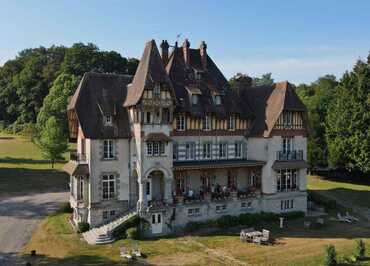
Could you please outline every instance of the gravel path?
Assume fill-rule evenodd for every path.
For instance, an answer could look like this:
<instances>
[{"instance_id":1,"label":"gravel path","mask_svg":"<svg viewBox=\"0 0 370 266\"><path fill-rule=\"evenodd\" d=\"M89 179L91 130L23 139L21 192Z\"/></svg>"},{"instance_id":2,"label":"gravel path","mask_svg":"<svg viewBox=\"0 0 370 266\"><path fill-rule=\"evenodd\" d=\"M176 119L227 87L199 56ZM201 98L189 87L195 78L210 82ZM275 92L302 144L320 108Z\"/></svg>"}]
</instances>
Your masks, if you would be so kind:
<instances>
[{"instance_id":1,"label":"gravel path","mask_svg":"<svg viewBox=\"0 0 370 266\"><path fill-rule=\"evenodd\" d=\"M14 260L16 255L29 240L33 231L37 226L41 219L58 208L61 202L64 202L68 201L68 192L54 192L52 193L47 193L33 194L21 196L6 197L0 198L0 266L10 266L14 265Z\"/></svg>"}]
</instances>

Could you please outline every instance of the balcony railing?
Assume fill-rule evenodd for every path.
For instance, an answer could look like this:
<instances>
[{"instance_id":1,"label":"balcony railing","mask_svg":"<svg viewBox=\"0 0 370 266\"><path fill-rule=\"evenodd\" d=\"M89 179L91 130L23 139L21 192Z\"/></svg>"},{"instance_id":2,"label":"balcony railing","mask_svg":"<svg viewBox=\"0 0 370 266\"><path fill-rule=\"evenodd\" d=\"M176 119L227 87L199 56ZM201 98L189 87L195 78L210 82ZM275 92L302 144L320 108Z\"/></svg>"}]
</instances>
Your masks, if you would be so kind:
<instances>
[{"instance_id":1,"label":"balcony railing","mask_svg":"<svg viewBox=\"0 0 370 266\"><path fill-rule=\"evenodd\" d=\"M80 153L79 153L76 151L71 151L70 154L70 159L71 161L82 162L86 162L86 154Z\"/></svg>"},{"instance_id":2,"label":"balcony railing","mask_svg":"<svg viewBox=\"0 0 370 266\"><path fill-rule=\"evenodd\" d=\"M303 150L294 150L292 151L285 151L287 152L282 151L278 151L277 154L277 160L281 161L298 160L303 160Z\"/></svg>"}]
</instances>

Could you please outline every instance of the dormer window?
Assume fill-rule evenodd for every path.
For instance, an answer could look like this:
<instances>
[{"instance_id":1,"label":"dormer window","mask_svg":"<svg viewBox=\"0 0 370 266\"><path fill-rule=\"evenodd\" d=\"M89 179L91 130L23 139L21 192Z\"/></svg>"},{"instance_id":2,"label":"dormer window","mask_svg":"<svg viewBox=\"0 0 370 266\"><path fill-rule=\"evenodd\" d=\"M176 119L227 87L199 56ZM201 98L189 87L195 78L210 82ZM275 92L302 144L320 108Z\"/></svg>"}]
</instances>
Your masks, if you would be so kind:
<instances>
[{"instance_id":1,"label":"dormer window","mask_svg":"<svg viewBox=\"0 0 370 266\"><path fill-rule=\"evenodd\" d=\"M199 96L197 94L193 94L191 97L192 103L192 105L198 105L199 100Z\"/></svg>"},{"instance_id":2,"label":"dormer window","mask_svg":"<svg viewBox=\"0 0 370 266\"><path fill-rule=\"evenodd\" d=\"M105 118L105 124L107 125L111 125L112 123L112 116L111 115L107 115L103 118Z\"/></svg>"},{"instance_id":3,"label":"dormer window","mask_svg":"<svg viewBox=\"0 0 370 266\"><path fill-rule=\"evenodd\" d=\"M201 80L202 78L202 72L200 71L195 71L195 79L197 80Z\"/></svg>"},{"instance_id":4,"label":"dormer window","mask_svg":"<svg viewBox=\"0 0 370 266\"><path fill-rule=\"evenodd\" d=\"M158 85L157 84L154 88L153 93L155 98L160 98L161 90L160 91L160 86Z\"/></svg>"},{"instance_id":5,"label":"dormer window","mask_svg":"<svg viewBox=\"0 0 370 266\"><path fill-rule=\"evenodd\" d=\"M218 106L221 105L221 96L219 95L214 95L213 98L214 104Z\"/></svg>"},{"instance_id":6,"label":"dormer window","mask_svg":"<svg viewBox=\"0 0 370 266\"><path fill-rule=\"evenodd\" d=\"M185 116L183 115L179 115L176 120L177 123L176 124L177 130L182 131L184 131L186 127L185 120Z\"/></svg>"}]
</instances>

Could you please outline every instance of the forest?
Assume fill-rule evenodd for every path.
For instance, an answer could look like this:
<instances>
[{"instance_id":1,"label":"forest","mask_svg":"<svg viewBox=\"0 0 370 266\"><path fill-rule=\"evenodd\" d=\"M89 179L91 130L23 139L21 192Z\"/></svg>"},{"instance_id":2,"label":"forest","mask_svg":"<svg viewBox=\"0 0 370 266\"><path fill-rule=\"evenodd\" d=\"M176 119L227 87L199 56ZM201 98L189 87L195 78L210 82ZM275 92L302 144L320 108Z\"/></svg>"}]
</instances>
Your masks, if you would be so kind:
<instances>
[{"instance_id":1,"label":"forest","mask_svg":"<svg viewBox=\"0 0 370 266\"><path fill-rule=\"evenodd\" d=\"M21 51L16 58L8 61L0 68L0 129L10 133L36 134L42 131L45 125L52 128L56 125L60 127L63 134L67 139L68 130L66 122L66 108L69 99L76 89L83 74L90 71L103 73L107 72L134 75L139 61L134 58L127 58L114 51L103 51L93 44L76 43L70 47L61 46L41 47ZM296 92L308 108L309 114L310 133L308 140L308 162L311 167L329 167L357 171L363 174L370 173L370 54L366 61L358 60L351 70L346 72L340 78L333 75L325 75L310 84L300 84L296 86ZM231 89L240 85L247 86L270 85L273 81L271 73L267 73L259 77L250 77L245 74L238 73L229 80Z\"/></svg>"}]
</instances>

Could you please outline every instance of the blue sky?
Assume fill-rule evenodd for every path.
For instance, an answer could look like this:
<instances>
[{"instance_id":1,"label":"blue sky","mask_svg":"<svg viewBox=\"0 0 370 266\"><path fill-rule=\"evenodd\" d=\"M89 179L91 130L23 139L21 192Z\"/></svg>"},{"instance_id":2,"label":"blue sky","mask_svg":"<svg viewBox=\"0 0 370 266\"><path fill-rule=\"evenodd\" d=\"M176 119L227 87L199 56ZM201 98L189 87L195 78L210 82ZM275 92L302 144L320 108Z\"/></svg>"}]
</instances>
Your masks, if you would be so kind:
<instances>
[{"instance_id":1,"label":"blue sky","mask_svg":"<svg viewBox=\"0 0 370 266\"><path fill-rule=\"evenodd\" d=\"M25 48L60 44L69 46L75 42L93 42L103 50L115 50L128 57L140 57L146 40L155 39L158 43L164 38L173 44L177 35L181 33L180 42L185 38L189 39L192 47L198 47L202 39L208 44L208 52L227 77L239 71L253 76L272 71L275 80L288 80L295 83L310 82L327 73L339 75L351 67L358 58L365 58L370 50L370 1L363 0L349 1L342 0L332 1L277 1L206 1L175 1L86 1L30 1L0 0L0 66L8 59L14 58L19 51Z\"/></svg>"}]
</instances>

